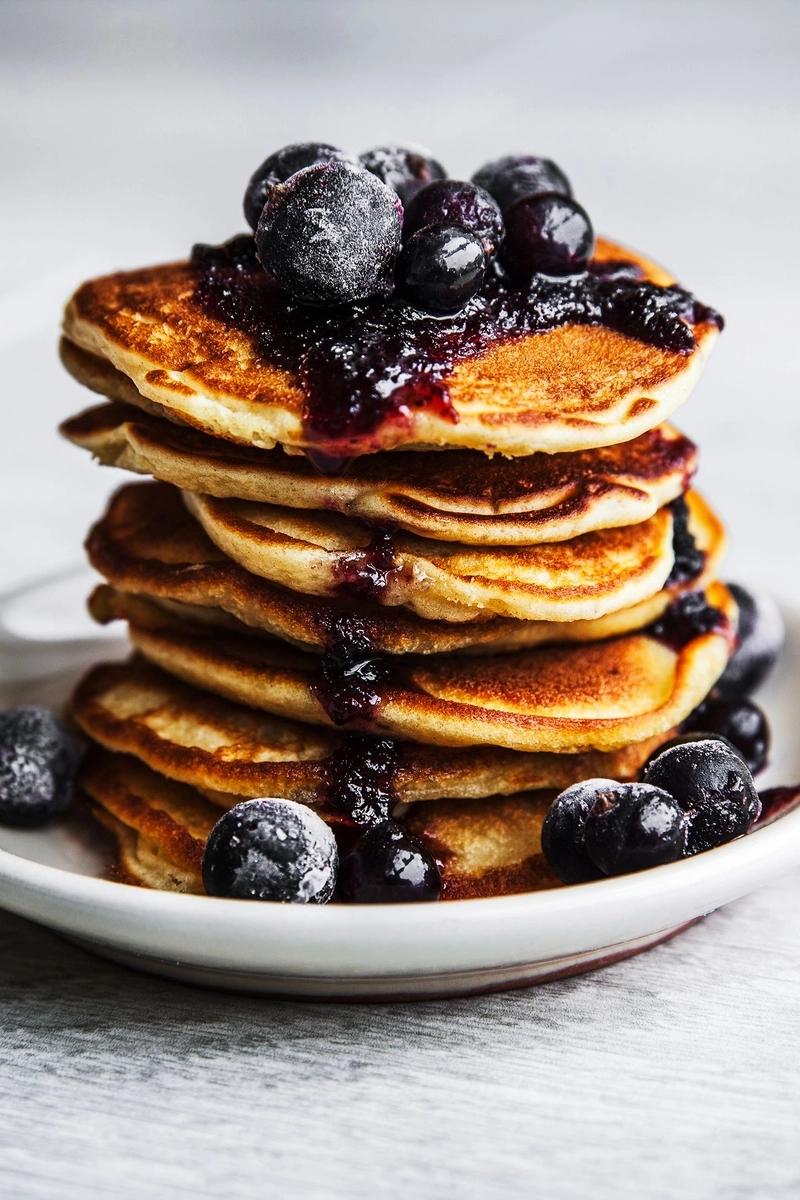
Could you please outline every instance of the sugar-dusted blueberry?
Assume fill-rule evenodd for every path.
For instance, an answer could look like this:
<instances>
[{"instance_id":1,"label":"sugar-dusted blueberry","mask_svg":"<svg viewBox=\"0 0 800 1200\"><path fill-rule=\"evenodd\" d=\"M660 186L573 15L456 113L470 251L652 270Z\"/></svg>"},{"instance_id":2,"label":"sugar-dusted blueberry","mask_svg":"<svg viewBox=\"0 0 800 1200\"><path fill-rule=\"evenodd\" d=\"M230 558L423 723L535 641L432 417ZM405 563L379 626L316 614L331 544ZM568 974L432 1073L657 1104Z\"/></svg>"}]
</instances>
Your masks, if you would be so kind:
<instances>
[{"instance_id":1,"label":"sugar-dusted blueberry","mask_svg":"<svg viewBox=\"0 0 800 1200\"><path fill-rule=\"evenodd\" d=\"M0 712L0 823L20 827L35 827L65 810L71 797L79 755L76 741L66 724L48 709L36 706L23 706Z\"/></svg>"},{"instance_id":2,"label":"sugar-dusted blueberry","mask_svg":"<svg viewBox=\"0 0 800 1200\"><path fill-rule=\"evenodd\" d=\"M679 744L664 750L647 765L643 778L646 783L670 792L689 819L689 830L686 853L692 855L718 846L746 833L760 814L760 800L751 774L742 758L720 740L706 738L698 741Z\"/></svg>"},{"instance_id":3,"label":"sugar-dusted blueberry","mask_svg":"<svg viewBox=\"0 0 800 1200\"><path fill-rule=\"evenodd\" d=\"M359 156L363 167L396 192L404 206L408 204L416 192L432 181L446 178L446 170L427 151L419 147L405 147L398 145L387 145L370 149Z\"/></svg>"},{"instance_id":4,"label":"sugar-dusted blueberry","mask_svg":"<svg viewBox=\"0 0 800 1200\"><path fill-rule=\"evenodd\" d=\"M208 839L202 863L203 884L209 896L275 901L285 903L326 903L333 895L338 865L338 853L335 839L329 827L308 807L288 800L264 798L245 801L226 812L214 827Z\"/></svg>"},{"instance_id":5,"label":"sugar-dusted blueberry","mask_svg":"<svg viewBox=\"0 0 800 1200\"><path fill-rule=\"evenodd\" d=\"M417 308L439 315L453 313L463 307L480 288L486 272L486 256L479 238L456 226L428 226L412 235L405 243L398 259L396 277L398 288L404 297Z\"/></svg>"},{"instance_id":6,"label":"sugar-dusted blueberry","mask_svg":"<svg viewBox=\"0 0 800 1200\"><path fill-rule=\"evenodd\" d=\"M600 793L611 792L620 785L615 781L603 778L592 778L573 785L558 795L551 805L543 823L541 838L542 851L550 867L562 882L569 884L581 883L601 878L602 872L587 853L583 840L586 820Z\"/></svg>"},{"instance_id":7,"label":"sugar-dusted blueberry","mask_svg":"<svg viewBox=\"0 0 800 1200\"><path fill-rule=\"evenodd\" d=\"M651 762L665 751L676 746L682 746L687 744L710 740L719 742L726 746L731 752L739 754L737 748L727 739L719 734L702 730L698 730L677 735L661 744L653 750L641 768L640 777L644 779L644 773Z\"/></svg>"},{"instance_id":8,"label":"sugar-dusted blueberry","mask_svg":"<svg viewBox=\"0 0 800 1200\"><path fill-rule=\"evenodd\" d=\"M771 739L769 724L763 711L753 702L744 698L736 699L727 699L712 692L710 696L697 707L682 724L681 729L686 732L701 730L721 735L735 747L753 774L757 773L766 765Z\"/></svg>"},{"instance_id":9,"label":"sugar-dusted blueberry","mask_svg":"<svg viewBox=\"0 0 800 1200\"><path fill-rule=\"evenodd\" d=\"M402 210L395 194L370 173L345 163L332 162L306 168L272 189L256 230L256 242L260 262L279 285L303 303L329 305L351 302L390 289L394 264L401 244Z\"/></svg>"},{"instance_id":10,"label":"sugar-dusted blueberry","mask_svg":"<svg viewBox=\"0 0 800 1200\"><path fill-rule=\"evenodd\" d=\"M612 791L599 793L585 822L584 843L591 860L607 875L618 875L662 865L680 859L686 851L688 828L687 817L674 797L664 789L645 783L616 784Z\"/></svg>"},{"instance_id":11,"label":"sugar-dusted blueberry","mask_svg":"<svg viewBox=\"0 0 800 1200\"><path fill-rule=\"evenodd\" d=\"M716 686L716 691L727 700L748 695L761 685L774 666L783 646L785 635L783 620L776 604L769 596L762 594L756 595L735 583L727 583L727 587L734 597L738 610L738 647Z\"/></svg>"},{"instance_id":12,"label":"sugar-dusted blueberry","mask_svg":"<svg viewBox=\"0 0 800 1200\"><path fill-rule=\"evenodd\" d=\"M521 280L528 279L538 273L556 276L573 274L585 270L594 246L594 233L587 213L577 202L559 194L548 193L519 199L504 214L506 234L503 256L504 265L511 275Z\"/></svg>"},{"instance_id":13,"label":"sugar-dusted blueberry","mask_svg":"<svg viewBox=\"0 0 800 1200\"><path fill-rule=\"evenodd\" d=\"M270 155L254 172L248 184L244 198L244 214L251 228L256 229L269 193L274 186L285 182L295 173L310 166L331 161L356 163L355 159L345 151L329 144L312 142L288 145Z\"/></svg>"},{"instance_id":14,"label":"sugar-dusted blueberry","mask_svg":"<svg viewBox=\"0 0 800 1200\"><path fill-rule=\"evenodd\" d=\"M386 821L368 830L343 859L340 867L337 894L342 901L348 903L388 903L439 900L441 895L441 880L435 860L423 843L394 821Z\"/></svg>"},{"instance_id":15,"label":"sugar-dusted blueberry","mask_svg":"<svg viewBox=\"0 0 800 1200\"><path fill-rule=\"evenodd\" d=\"M461 227L480 239L487 257L495 253L501 244L504 236L504 227L499 207L489 193L472 183L452 180L437 180L426 185L412 198L404 212L403 236L406 240L413 234L430 225Z\"/></svg>"},{"instance_id":16,"label":"sugar-dusted blueberry","mask_svg":"<svg viewBox=\"0 0 800 1200\"><path fill-rule=\"evenodd\" d=\"M568 179L552 160L530 155L510 155L487 163L472 176L472 182L489 192L497 202L503 214L516 201L524 197L553 192L572 197L572 190Z\"/></svg>"}]
</instances>

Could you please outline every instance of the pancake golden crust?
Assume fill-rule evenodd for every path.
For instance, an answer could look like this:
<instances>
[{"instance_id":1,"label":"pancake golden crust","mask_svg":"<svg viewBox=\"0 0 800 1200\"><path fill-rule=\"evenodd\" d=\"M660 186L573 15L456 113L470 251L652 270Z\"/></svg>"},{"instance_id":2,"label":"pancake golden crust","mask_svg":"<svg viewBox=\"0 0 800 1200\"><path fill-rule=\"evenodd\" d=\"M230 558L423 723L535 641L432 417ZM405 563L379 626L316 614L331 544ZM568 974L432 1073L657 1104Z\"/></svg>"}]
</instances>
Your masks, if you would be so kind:
<instances>
[{"instance_id":1,"label":"pancake golden crust","mask_svg":"<svg viewBox=\"0 0 800 1200\"><path fill-rule=\"evenodd\" d=\"M248 571L300 592L326 596L368 594L389 607L403 606L428 619L457 621L486 610L508 617L538 621L590 620L647 599L663 588L674 563L672 513L668 506L638 525L587 533L566 542L506 547L476 547L435 541L401 533L376 543L371 529L338 514L311 512L184 493L185 503L215 544ZM376 560L375 544L379 546L380 560Z\"/></svg>"},{"instance_id":2,"label":"pancake golden crust","mask_svg":"<svg viewBox=\"0 0 800 1200\"><path fill-rule=\"evenodd\" d=\"M415 806L404 822L410 831L422 841L435 856L442 880L442 898L449 900L477 898L482 896L510 894L563 886L546 862L541 849L541 828L555 791L535 791L503 797L491 797L484 800L440 800L431 804Z\"/></svg>"},{"instance_id":3,"label":"pancake golden crust","mask_svg":"<svg viewBox=\"0 0 800 1200\"><path fill-rule=\"evenodd\" d=\"M342 733L273 717L183 683L139 658L126 663L93 667L77 687L71 701L71 716L89 737L108 750L134 756L165 777L194 787L214 803L227 809L242 799L270 795L321 807L325 805L331 756L343 743ZM405 743L392 784L399 802L433 801L441 797L477 798L540 788L562 789L586 777L633 779L651 752L667 734L613 752L572 755L528 754L487 746L452 749Z\"/></svg>"},{"instance_id":4,"label":"pancake golden crust","mask_svg":"<svg viewBox=\"0 0 800 1200\"><path fill-rule=\"evenodd\" d=\"M412 741L451 746L489 744L519 750L564 753L615 749L655 736L680 723L703 700L724 669L735 641L736 607L725 586L717 582L706 590L707 603L721 614L716 629L693 637L678 651L646 633L577 646L555 646L484 658L456 655L404 659L382 691L373 719L353 720L351 727ZM245 704L291 718L329 726L332 722L318 697L319 659L281 644L214 631L156 612L153 628L131 624L130 639L146 658L183 680Z\"/></svg>"},{"instance_id":5,"label":"pancake golden crust","mask_svg":"<svg viewBox=\"0 0 800 1200\"><path fill-rule=\"evenodd\" d=\"M445 381L451 408L408 404L403 419L385 422L369 434L338 443L336 453L354 455L402 446L464 448L515 455L572 451L630 440L659 424L685 400L697 381L719 331L706 322L694 327L696 349L685 355L659 349L604 327L569 325L493 346L485 353L458 363ZM74 295L65 312L64 333L69 342L110 363L133 381L137 394L180 420L219 438L265 448L281 444L296 452L320 446L303 424L305 397L298 372L270 363L249 335L209 314L196 297L201 271L184 262L116 274L85 283ZM653 265L613 243L599 243L599 257L637 261L648 279ZM132 392L120 398L139 404Z\"/></svg>"},{"instance_id":6,"label":"pancake golden crust","mask_svg":"<svg viewBox=\"0 0 800 1200\"><path fill-rule=\"evenodd\" d=\"M380 453L355 460L344 475L321 476L304 457L234 445L113 402L90 409L60 426L64 436L93 453L103 464L151 475L192 492L306 509L321 509L440 540L492 545L561 541L595 529L633 524L645 520L684 491L696 468L696 446L667 425L615 446L555 455L535 454L522 458L488 457L474 451L452 451L442 456L410 451L403 454Z\"/></svg>"},{"instance_id":7,"label":"pancake golden crust","mask_svg":"<svg viewBox=\"0 0 800 1200\"><path fill-rule=\"evenodd\" d=\"M96 747L91 750L82 769L81 785L93 802L93 812L115 836L124 873L139 884L160 890L203 893L201 865L205 842L219 815L195 789L171 782L129 756L111 753ZM440 801L414 808L407 819L408 825L436 857L443 881L442 900L451 900L503 894L561 886L541 855L540 830L553 791L466 801Z\"/></svg>"},{"instance_id":8,"label":"pancake golden crust","mask_svg":"<svg viewBox=\"0 0 800 1200\"><path fill-rule=\"evenodd\" d=\"M111 500L106 514L90 533L86 547L93 566L127 597L101 589L91 598L92 613L101 623L116 617L142 621L134 596L140 594L192 608L186 615L245 631L238 623L304 647L323 648L337 619L357 615L375 649L389 653L434 653L466 649L476 652L507 650L558 640L597 640L642 627L658 617L677 594L689 585L672 585L642 603L592 621L558 622L532 622L500 617L485 611L469 622L430 621L402 609L334 598L316 599L272 583L241 568L217 548L188 513L176 489L162 484L136 484L123 487ZM721 525L695 493L689 493L690 525L698 545L706 554L705 571L692 585L701 587L716 576L725 542Z\"/></svg>"}]
</instances>

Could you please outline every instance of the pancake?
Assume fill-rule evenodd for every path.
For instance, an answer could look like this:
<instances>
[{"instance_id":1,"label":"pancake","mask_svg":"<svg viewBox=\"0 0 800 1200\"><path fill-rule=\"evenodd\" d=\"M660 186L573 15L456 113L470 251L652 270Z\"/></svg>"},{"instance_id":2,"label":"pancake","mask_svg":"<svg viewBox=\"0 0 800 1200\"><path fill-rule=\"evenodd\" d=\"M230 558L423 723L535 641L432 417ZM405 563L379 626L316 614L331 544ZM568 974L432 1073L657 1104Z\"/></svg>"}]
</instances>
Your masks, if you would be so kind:
<instances>
[{"instance_id":1,"label":"pancake","mask_svg":"<svg viewBox=\"0 0 800 1200\"><path fill-rule=\"evenodd\" d=\"M102 665L92 668L73 692L70 715L91 739L111 751L132 755L165 777L193 787L214 803L226 809L243 799L268 795L301 802L325 810L333 756L345 743L344 733L265 714L183 683L139 658L126 663ZM409 743L402 745L391 785L399 803L436 800L442 797L477 798L534 789L562 789L582 779L596 777L632 780L653 749L672 732L608 753L564 754L526 754L485 745L455 749Z\"/></svg>"},{"instance_id":2,"label":"pancake","mask_svg":"<svg viewBox=\"0 0 800 1200\"><path fill-rule=\"evenodd\" d=\"M84 283L70 300L63 319L66 340L95 358L106 360L134 384L124 395L99 385L105 395L166 413L215 437L268 449L279 443L292 451L348 457L398 447L462 448L513 455L573 451L625 442L662 423L691 394L718 334L717 326L709 319L692 326L694 348L685 353L662 349L603 326L568 324L545 332L476 341L463 332L469 316L453 318L448 343L453 362L445 375L430 382L436 355L425 348L424 335L441 342L443 326L430 317L407 325L409 336L423 338L416 352L422 374L413 385L403 383L406 358L380 360L380 374L388 380L387 417L372 421L372 396L360 426L327 433L334 401L341 412L350 412L360 383L348 381L348 370L371 354L375 322L352 313L300 309L278 293L258 266L231 272L228 309L240 292L247 312L236 320L203 298L204 267L182 262L114 274ZM632 262L642 279L664 285L670 277L637 254L600 239L595 260ZM80 380L93 387L102 369L72 358L66 362ZM330 362L321 348L331 331L341 356ZM336 338L336 320L345 320L346 334ZM333 377L333 367L342 368L339 383Z\"/></svg>"},{"instance_id":3,"label":"pancake","mask_svg":"<svg viewBox=\"0 0 800 1200\"><path fill-rule=\"evenodd\" d=\"M231 444L118 403L99 405L62 424L62 435L89 451L103 464L123 468L218 498L234 498L301 509L335 511L351 518L439 540L491 545L562 541L593 530L639 523L684 492L696 468L697 447L667 424L620 445L557 455L535 454L522 458L488 457L475 451L451 451L446 456L410 451L403 454L379 453L355 460L344 475L320 475L304 457Z\"/></svg>"},{"instance_id":4,"label":"pancake","mask_svg":"<svg viewBox=\"0 0 800 1200\"><path fill-rule=\"evenodd\" d=\"M201 865L205 842L219 815L195 789L168 781L131 757L94 749L82 767L80 783L93 802L93 812L116 837L123 871L135 882L161 890L203 893ZM427 845L438 861L443 884L442 900L474 898L561 886L542 857L540 829L554 793L550 791L483 800L433 802L405 818L410 830Z\"/></svg>"},{"instance_id":5,"label":"pancake","mask_svg":"<svg viewBox=\"0 0 800 1200\"><path fill-rule=\"evenodd\" d=\"M662 589L674 565L672 512L668 506L638 525L587 533L566 542L511 547L491 546L478 547L423 539L406 533L382 534L339 514L308 512L245 501L217 499L185 491L183 500L215 544L248 571L305 594L369 598L389 607L403 606L427 619L459 621L485 609L503 616L536 621L591 620L646 599Z\"/></svg>"},{"instance_id":6,"label":"pancake","mask_svg":"<svg viewBox=\"0 0 800 1200\"><path fill-rule=\"evenodd\" d=\"M676 595L691 586L702 587L716 576L724 547L723 528L695 492L689 494L690 528L706 559L703 574L691 583L673 583L640 604L591 621L535 622L504 618L483 610L467 622L431 621L402 608L392 609L362 601L311 597L255 576L222 554L188 513L176 489L163 484L135 484L122 487L110 501L107 512L91 532L86 545L91 563L116 589L100 588L91 599L91 612L101 623L119 617L142 622L148 609L135 603L137 594L155 598L191 618L234 629L265 632L305 648L323 648L338 620L356 615L375 649L389 654L509 650L556 640L597 640L640 628L659 617Z\"/></svg>"},{"instance_id":7,"label":"pancake","mask_svg":"<svg viewBox=\"0 0 800 1200\"><path fill-rule=\"evenodd\" d=\"M336 650L320 658L267 639L245 637L179 619L156 609L152 628L132 623L129 627L132 643L146 658L179 678L241 703L289 718L324 725L349 723L348 728L429 744L458 746L487 744L525 751L567 753L616 749L655 736L680 723L704 699L724 669L735 643L736 606L724 585L715 582L706 590L704 607L691 620L686 598L667 611L655 629L595 643L543 647L493 656L440 655L377 660L357 627L348 629Z\"/></svg>"}]
</instances>

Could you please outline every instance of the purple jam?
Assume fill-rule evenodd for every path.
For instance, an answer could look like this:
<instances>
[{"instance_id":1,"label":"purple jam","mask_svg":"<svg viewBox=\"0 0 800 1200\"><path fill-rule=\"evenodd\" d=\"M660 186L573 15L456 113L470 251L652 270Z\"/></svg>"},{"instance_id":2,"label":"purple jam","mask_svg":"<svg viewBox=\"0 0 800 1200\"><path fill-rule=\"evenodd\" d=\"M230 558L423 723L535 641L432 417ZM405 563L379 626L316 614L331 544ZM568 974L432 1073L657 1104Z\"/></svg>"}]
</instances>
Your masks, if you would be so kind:
<instances>
[{"instance_id":1,"label":"purple jam","mask_svg":"<svg viewBox=\"0 0 800 1200\"><path fill-rule=\"evenodd\" d=\"M315 694L333 723L342 726L354 720L367 721L374 719L382 698L382 689L392 683L392 673L387 659L376 652L361 620L354 616L342 616L332 621L317 677L312 686Z\"/></svg>"},{"instance_id":2,"label":"purple jam","mask_svg":"<svg viewBox=\"0 0 800 1200\"><path fill-rule=\"evenodd\" d=\"M328 775L327 805L355 826L371 826L389 819L397 801L394 785L394 779L400 758L400 747L391 739L372 737L360 734L349 734L331 759Z\"/></svg>"},{"instance_id":3,"label":"purple jam","mask_svg":"<svg viewBox=\"0 0 800 1200\"><path fill-rule=\"evenodd\" d=\"M529 285L516 285L496 269L488 271L481 291L457 314L439 318L413 309L396 293L333 307L318 308L296 302L272 282L257 261L253 237L242 235L221 246L196 245L191 260L198 273L196 298L208 313L251 336L262 359L297 376L305 396L304 421L307 437L319 453L309 455L320 469L337 469L348 457L382 448L377 431L388 424L408 424L415 409L425 408L454 423L459 419L449 399L446 381L458 363L477 357L497 344L569 324L603 325L666 351L688 355L696 345L691 325L707 321L722 327L722 318L680 287L665 288L643 281L639 267L625 262L590 263L587 273L560 278L536 275Z\"/></svg>"},{"instance_id":4,"label":"purple jam","mask_svg":"<svg viewBox=\"0 0 800 1200\"><path fill-rule=\"evenodd\" d=\"M694 537L689 528L689 511L685 497L680 495L670 506L673 516L673 541L674 563L666 584L686 583L698 576L705 566L706 554L697 547Z\"/></svg>"},{"instance_id":5,"label":"purple jam","mask_svg":"<svg viewBox=\"0 0 800 1200\"><path fill-rule=\"evenodd\" d=\"M705 634L716 631L723 631L729 624L728 619L723 612L709 605L703 592L690 592L676 599L659 618L642 632L656 639L678 652L694 639Z\"/></svg>"},{"instance_id":6,"label":"purple jam","mask_svg":"<svg viewBox=\"0 0 800 1200\"><path fill-rule=\"evenodd\" d=\"M800 784L792 786L780 786L762 790L759 794L761 802L761 815L757 823L757 828L769 823L800 806Z\"/></svg>"},{"instance_id":7,"label":"purple jam","mask_svg":"<svg viewBox=\"0 0 800 1200\"><path fill-rule=\"evenodd\" d=\"M390 587L400 568L397 562L391 533L385 530L377 529L367 549L354 551L342 556L336 565L337 593L346 598L372 600L383 602Z\"/></svg>"}]
</instances>

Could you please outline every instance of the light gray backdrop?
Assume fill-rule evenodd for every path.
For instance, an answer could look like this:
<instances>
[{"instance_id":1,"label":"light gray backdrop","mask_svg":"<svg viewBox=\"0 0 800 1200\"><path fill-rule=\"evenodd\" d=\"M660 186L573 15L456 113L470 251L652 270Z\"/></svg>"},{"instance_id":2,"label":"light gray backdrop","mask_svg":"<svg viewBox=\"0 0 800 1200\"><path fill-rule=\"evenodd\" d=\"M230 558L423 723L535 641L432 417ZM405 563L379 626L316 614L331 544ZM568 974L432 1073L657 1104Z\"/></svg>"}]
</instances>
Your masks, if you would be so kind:
<instances>
[{"instance_id":1,"label":"light gray backdrop","mask_svg":"<svg viewBox=\"0 0 800 1200\"><path fill-rule=\"evenodd\" d=\"M221 239L241 228L240 199L248 174L269 151L288 141L319 138L359 149L389 139L422 141L458 176L498 153L527 150L551 155L565 168L598 228L661 259L729 320L718 351L678 423L701 444L700 484L730 524L730 574L799 596L798 151L800 5L786 1L520 2L240 3L5 0L0 5L0 362L2 366L0 588L79 559L82 537L117 478L56 438L52 428L87 399L59 367L55 353L60 306L74 285L89 274L184 255L192 241ZM291 1006L214 995L157 983L99 963L16 919L0 917L0 1189L8 1197L343 1196L800 1197L797 1155L800 879L794 876L714 917L678 941L596 976L492 999L373 1009Z\"/></svg>"}]
</instances>

